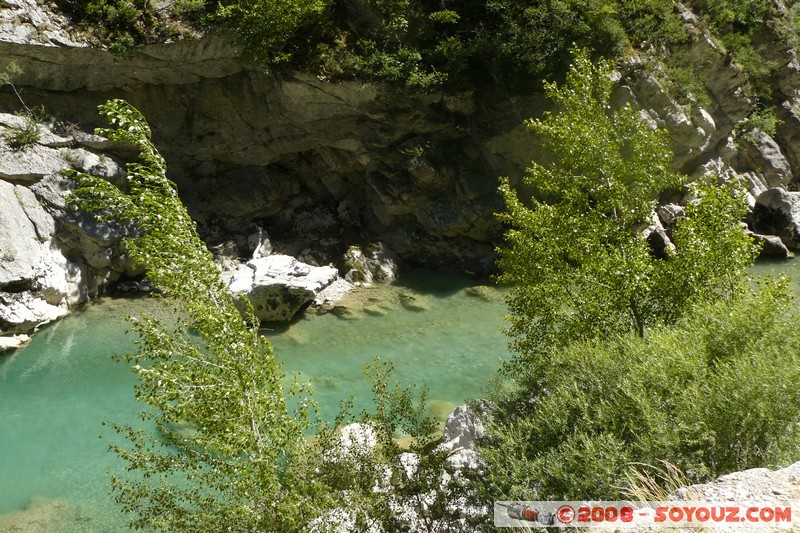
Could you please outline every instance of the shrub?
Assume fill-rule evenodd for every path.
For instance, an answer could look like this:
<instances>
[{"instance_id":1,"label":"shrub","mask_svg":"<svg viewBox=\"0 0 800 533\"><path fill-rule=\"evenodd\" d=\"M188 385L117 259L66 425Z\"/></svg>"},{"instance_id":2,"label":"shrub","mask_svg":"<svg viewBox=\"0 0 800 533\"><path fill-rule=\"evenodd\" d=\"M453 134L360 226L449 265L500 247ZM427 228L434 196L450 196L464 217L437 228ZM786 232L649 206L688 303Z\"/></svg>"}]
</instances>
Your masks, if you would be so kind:
<instances>
[{"instance_id":1,"label":"shrub","mask_svg":"<svg viewBox=\"0 0 800 533\"><path fill-rule=\"evenodd\" d=\"M631 42L669 45L687 39L673 5L655 0L543 0L520 2L513 0L470 0L455 3L428 2L420 0L366 0L358 3L332 0L179 0L164 9L155 10L147 0L59 0L59 5L79 23L106 44L115 43L114 51L128 54L132 44L155 40L166 32L164 19L171 17L210 29L220 27L227 31L249 56L271 70L280 65L313 70L329 77L356 78L419 91L443 87L458 89L486 86L487 82L499 83L514 91L528 91L542 79L563 75L572 43L593 50L595 57L617 57L628 52Z\"/></svg>"},{"instance_id":2,"label":"shrub","mask_svg":"<svg viewBox=\"0 0 800 533\"><path fill-rule=\"evenodd\" d=\"M38 143L41 137L41 123L48 121L49 117L42 107L31 107L18 114L23 120L22 126L11 127L10 132L7 136L7 143L14 149L21 150Z\"/></svg>"},{"instance_id":3,"label":"shrub","mask_svg":"<svg viewBox=\"0 0 800 533\"><path fill-rule=\"evenodd\" d=\"M741 135L743 139L755 144L758 140L754 130L759 130L771 136L776 135L777 127L781 122L777 117L775 107L760 107L755 110L743 121L738 124L735 129L737 136Z\"/></svg>"},{"instance_id":4,"label":"shrub","mask_svg":"<svg viewBox=\"0 0 800 533\"><path fill-rule=\"evenodd\" d=\"M210 19L228 29L237 43L241 45L252 58L266 66L289 62L294 59L308 60L308 56L315 48L315 43L320 37L319 33L324 25L324 17L330 6L330 0L258 0L252 1L230 0L220 0L214 13Z\"/></svg>"},{"instance_id":5,"label":"shrub","mask_svg":"<svg viewBox=\"0 0 800 533\"><path fill-rule=\"evenodd\" d=\"M552 365L540 369L542 388L536 396L525 390L503 399L501 411L495 416L490 437L480 450L487 463L484 486L493 499L616 499L624 495L620 480L637 468L634 462L656 465L665 460L679 467L691 482L701 482L725 473L746 468L780 465L797 458L800 448L797 420L800 415L800 315L790 309L789 285L785 279L766 283L763 289L734 301L702 305L673 327L657 328L646 340L630 335L606 342L584 341L552 354Z\"/></svg>"},{"instance_id":6,"label":"shrub","mask_svg":"<svg viewBox=\"0 0 800 533\"><path fill-rule=\"evenodd\" d=\"M744 70L748 75L753 94L762 99L768 99L772 92L767 80L769 74L778 66L774 62L766 61L752 44L751 38L756 29L763 25L772 4L771 0L709 0L706 7L707 11L706 15L709 21L712 32L717 35L729 54Z\"/></svg>"},{"instance_id":7,"label":"shrub","mask_svg":"<svg viewBox=\"0 0 800 533\"><path fill-rule=\"evenodd\" d=\"M585 53L578 52L564 84L548 84L545 90L558 111L527 123L552 156L549 166L533 162L522 180L535 195L530 201L503 179L499 188L508 210L498 216L511 227L506 233L507 247L500 250L501 281L513 286L507 298L515 358L507 367L510 376L520 368L547 366L551 351L579 339L607 338L633 331L644 337L648 328L673 321L698 301L726 297L743 287L746 270L756 256L756 248L737 223L746 215L746 199L740 191L697 185L695 192L703 200L687 209L687 216L672 232L676 250L664 249L661 256L654 253L641 231L652 223L654 202L663 191L682 187L689 179L674 172L664 131L650 131L630 105L611 112L612 68L607 61L593 66Z\"/></svg>"}]
</instances>

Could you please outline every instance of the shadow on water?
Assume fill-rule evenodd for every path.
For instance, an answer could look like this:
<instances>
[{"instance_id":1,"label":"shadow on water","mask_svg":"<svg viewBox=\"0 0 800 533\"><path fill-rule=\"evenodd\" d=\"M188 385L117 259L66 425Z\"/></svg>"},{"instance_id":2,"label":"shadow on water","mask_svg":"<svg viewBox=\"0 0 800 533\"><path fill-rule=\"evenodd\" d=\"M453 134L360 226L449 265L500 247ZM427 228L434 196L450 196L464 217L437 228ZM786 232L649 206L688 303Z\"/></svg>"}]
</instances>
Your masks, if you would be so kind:
<instances>
[{"instance_id":1,"label":"shadow on water","mask_svg":"<svg viewBox=\"0 0 800 533\"><path fill-rule=\"evenodd\" d=\"M397 286L433 296L439 298L445 298L456 294L464 289L478 285L494 286L495 284L491 279L482 277L474 278L443 272L425 269L414 269L409 271L398 280L395 284Z\"/></svg>"}]
</instances>

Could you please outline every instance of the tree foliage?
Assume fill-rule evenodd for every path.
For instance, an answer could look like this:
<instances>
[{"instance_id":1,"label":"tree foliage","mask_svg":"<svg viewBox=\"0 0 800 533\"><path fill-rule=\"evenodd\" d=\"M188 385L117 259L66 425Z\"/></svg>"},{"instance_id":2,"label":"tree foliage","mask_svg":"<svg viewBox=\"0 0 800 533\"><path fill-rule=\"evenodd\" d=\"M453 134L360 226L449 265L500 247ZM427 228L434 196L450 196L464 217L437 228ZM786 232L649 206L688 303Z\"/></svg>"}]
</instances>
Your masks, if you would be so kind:
<instances>
[{"instance_id":1,"label":"tree foliage","mask_svg":"<svg viewBox=\"0 0 800 533\"><path fill-rule=\"evenodd\" d=\"M513 286L508 299L513 347L526 365L575 340L611 337L633 331L643 337L649 328L674 321L695 302L729 296L741 288L746 272L757 250L738 224L746 209L743 193L696 183L697 202L690 206L672 234L678 250L668 251L666 260L655 257L641 231L653 221L655 202L661 192L682 187L688 179L673 172L665 131L650 131L633 108L610 109L612 67L606 61L594 66L586 54L579 51L563 85L548 84L545 90L559 111L528 123L555 157L552 165L532 164L523 181L534 193L529 203L522 199L506 178L499 187L508 209L500 218L511 227L506 234L508 246L500 250L501 281Z\"/></svg>"},{"instance_id":2,"label":"tree foliage","mask_svg":"<svg viewBox=\"0 0 800 533\"><path fill-rule=\"evenodd\" d=\"M266 65L275 65L294 60L308 60L308 55L315 51L315 40L321 37L324 16L329 14L331 0L220 0L210 19L222 25L230 31L235 41L246 49L252 58Z\"/></svg>"},{"instance_id":3,"label":"tree foliage","mask_svg":"<svg viewBox=\"0 0 800 533\"><path fill-rule=\"evenodd\" d=\"M726 473L749 468L783 466L795 460L800 450L797 420L800 415L799 317L791 299L786 279L765 283L762 289L728 302L702 304L672 327L656 327L646 340L630 334L606 342L580 341L553 353L550 365L540 369L546 388L521 414L496 416L490 432L492 437L480 450L487 464L480 482L491 499L613 500L625 497L625 480L644 465L658 465L664 460L678 467L692 483L703 482Z\"/></svg>"},{"instance_id":4,"label":"tree foliage","mask_svg":"<svg viewBox=\"0 0 800 533\"><path fill-rule=\"evenodd\" d=\"M121 53L132 53L134 44L162 41L180 35L187 25L207 30L223 29L248 55L270 70L283 66L311 70L330 79L361 79L414 90L427 90L445 87L456 91L496 83L516 91L527 91L542 78L562 75L573 42L593 50L597 56L618 57L642 42L660 45L685 41L686 35L673 4L654 0L470 0L463 2L434 2L427 0L365 0L357 2L340 0L178 0L159 9L146 0L58 0L59 5L83 28Z\"/></svg>"},{"instance_id":5,"label":"tree foliage","mask_svg":"<svg viewBox=\"0 0 800 533\"><path fill-rule=\"evenodd\" d=\"M123 191L106 181L84 174L72 173L79 187L74 194L82 208L102 212L122 222L135 224L137 236L127 241L128 252L135 263L146 266L149 279L168 294L178 319L170 326L153 317L134 319L133 326L139 337L139 352L126 358L137 363L136 399L152 406L141 417L154 422L156 430L114 426L132 442L133 448L115 445L112 449L129 463L130 469L141 473L143 479L114 477L115 497L125 510L138 513L133 525L179 530L247 530L246 524L267 528L296 516L284 508L297 502L292 492L303 487L285 483L282 465L302 449L305 412L295 416L287 409L282 376L269 342L259 335L251 309L246 306L245 322L177 194L177 188L165 177L166 163L150 141L151 131L139 112L123 101L112 101L100 107L114 127L98 132L117 142L129 143L139 149L139 163L128 165L127 190Z\"/></svg>"},{"instance_id":6,"label":"tree foliage","mask_svg":"<svg viewBox=\"0 0 800 533\"><path fill-rule=\"evenodd\" d=\"M376 408L357 417L344 410L334 425L312 420L313 409L307 391L295 384L288 388L269 341L260 335L258 323L247 300L239 302L240 312L178 195L176 186L166 178L166 163L151 142L151 130L140 113L127 102L113 99L99 108L113 126L97 133L139 149L139 163L128 164L128 176L123 189L89 174L67 171L77 185L71 200L73 205L127 225L131 233L125 244L131 258L163 292L172 311L170 318L145 317L132 319L139 352L124 356L138 375L135 398L146 405L140 426L111 424L123 438L109 447L126 462L129 474L112 476L113 494L123 511L132 515L132 527L169 531L305 531L315 524L321 531L343 521L365 529L376 524L391 532L408 526L401 516L410 511L423 526L448 515L442 478L446 464L444 451L435 450L434 422L423 415L424 397L417 399L413 390L390 385L390 366L376 364L370 368ZM374 446L353 446L340 436L341 426L357 418L368 428L356 440L374 440ZM413 472L397 465L401 450L395 439L402 435L414 439L409 450L421 458Z\"/></svg>"}]
</instances>

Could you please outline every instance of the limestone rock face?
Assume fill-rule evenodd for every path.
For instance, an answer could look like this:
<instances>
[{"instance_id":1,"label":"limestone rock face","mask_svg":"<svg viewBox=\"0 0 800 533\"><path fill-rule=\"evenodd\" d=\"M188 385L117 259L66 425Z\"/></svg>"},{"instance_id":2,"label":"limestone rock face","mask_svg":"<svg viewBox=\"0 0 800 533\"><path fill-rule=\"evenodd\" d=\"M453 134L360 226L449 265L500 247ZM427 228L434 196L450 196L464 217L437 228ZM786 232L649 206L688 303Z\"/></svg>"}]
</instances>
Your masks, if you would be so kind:
<instances>
[{"instance_id":1,"label":"limestone rock face","mask_svg":"<svg viewBox=\"0 0 800 533\"><path fill-rule=\"evenodd\" d=\"M233 294L243 294L249 299L253 306L257 317L263 321L290 321L302 307L314 300L316 296L338 278L338 271L332 267L316 267L297 261L294 257L283 255L273 255L248 261L227 276L230 289Z\"/></svg>"},{"instance_id":2,"label":"limestone rock face","mask_svg":"<svg viewBox=\"0 0 800 533\"><path fill-rule=\"evenodd\" d=\"M796 502L798 498L798 489L800 489L800 461L780 470L772 470L765 468L755 468L725 475L709 483L688 486L676 490L672 496L689 500L718 501L783 502Z\"/></svg>"},{"instance_id":3,"label":"limestone rock face","mask_svg":"<svg viewBox=\"0 0 800 533\"><path fill-rule=\"evenodd\" d=\"M86 301L127 272L132 273L120 241L126 229L112 223L99 223L89 215L75 212L67 206L65 196L72 187L71 181L60 173L70 167L92 172L113 181L119 181L125 173L113 156L93 152L81 147L79 141L53 133L47 125L39 125L39 139L26 146L11 147L7 140L15 135L15 129L24 126L24 119L13 115L0 114L0 343L6 350L17 346L25 340L24 334L34 331L40 326L65 315L70 307Z\"/></svg>"},{"instance_id":4,"label":"limestone rock face","mask_svg":"<svg viewBox=\"0 0 800 533\"><path fill-rule=\"evenodd\" d=\"M3 0L2 7L0 11L0 41L5 41L36 46L79 46L63 28L68 24L65 18L41 7L41 3L34 0Z\"/></svg>"},{"instance_id":5,"label":"limestone rock face","mask_svg":"<svg viewBox=\"0 0 800 533\"><path fill-rule=\"evenodd\" d=\"M0 180L0 334L27 333L39 326L64 315L70 288L64 268L68 261L54 245L55 222L39 204L33 193L25 187Z\"/></svg>"},{"instance_id":6,"label":"limestone rock face","mask_svg":"<svg viewBox=\"0 0 800 533\"><path fill-rule=\"evenodd\" d=\"M739 155L749 168L758 169L761 178L769 188L789 186L793 179L793 173L790 165L777 142L768 134L759 130L754 130L751 134L753 142L744 142Z\"/></svg>"},{"instance_id":7,"label":"limestone rock face","mask_svg":"<svg viewBox=\"0 0 800 533\"><path fill-rule=\"evenodd\" d=\"M753 228L757 233L769 235L777 235L790 250L800 250L800 192L792 192L777 188L773 188L766 191L758 197L752 214Z\"/></svg>"}]
</instances>

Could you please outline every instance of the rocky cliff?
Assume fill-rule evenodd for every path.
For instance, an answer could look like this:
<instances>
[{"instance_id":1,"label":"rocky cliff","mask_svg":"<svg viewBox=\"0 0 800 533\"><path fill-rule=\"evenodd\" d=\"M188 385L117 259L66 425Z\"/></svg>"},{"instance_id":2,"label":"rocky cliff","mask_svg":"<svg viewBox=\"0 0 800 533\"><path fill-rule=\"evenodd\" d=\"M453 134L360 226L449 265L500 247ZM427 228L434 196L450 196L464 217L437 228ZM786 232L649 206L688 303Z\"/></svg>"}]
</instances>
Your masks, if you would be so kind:
<instances>
[{"instance_id":1,"label":"rocky cliff","mask_svg":"<svg viewBox=\"0 0 800 533\"><path fill-rule=\"evenodd\" d=\"M538 143L524 128L523 119L540 115L545 108L542 95L478 97L473 93L404 95L355 82L333 83L302 73L279 76L261 71L218 36L143 47L129 60L82 44L69 31L69 22L34 0L6 0L0 12L0 68L14 60L23 70L0 94L0 111L19 111L21 104L13 88L20 90L27 105L40 104L60 121L63 131L84 132L99 124L95 106L112 97L125 98L144 112L183 196L209 245L233 255L248 256L247 235L266 227L275 250L314 264L340 263L349 246L382 240L405 262L477 273L491 272L502 231L492 214L502 206L495 192L500 174L518 178L530 160L539 157ZM670 132L676 167L698 178L712 171L727 180L739 176L747 182L752 201L768 188L792 186L800 170L800 66L787 38L785 1L774 2L773 18L755 38L762 54L777 66L770 82L780 121L774 136L747 126L757 103L748 92L747 76L706 30L704 21L693 13L692 3L679 4L690 37L684 51L691 59L709 98L677 97L658 53L644 50L630 57L620 68L615 101L640 108L643 119ZM0 174L4 222L0 226L0 244L10 230L19 241L23 232L12 224L23 223L26 243L9 263L9 246L0 246L4 258L0 288L7 295L30 285L30 296L60 307L80 301L127 271L122 253L115 245L119 233L102 234L68 217L54 191L65 188L55 169L70 159L99 160L102 146L83 143L66 135L66 145L39 143L23 155L4 149L3 164L35 165L42 157L47 170ZM61 263L72 274L52 297L44 274L32 266ZM666 201L687 202L686 191L677 191ZM2 325L5 335L18 329L7 320ZM35 225L44 211L53 221Z\"/></svg>"}]
</instances>

